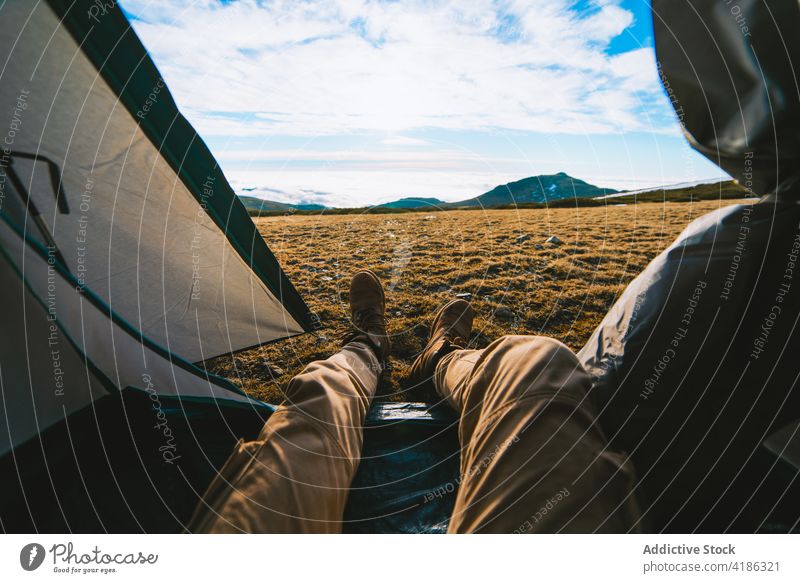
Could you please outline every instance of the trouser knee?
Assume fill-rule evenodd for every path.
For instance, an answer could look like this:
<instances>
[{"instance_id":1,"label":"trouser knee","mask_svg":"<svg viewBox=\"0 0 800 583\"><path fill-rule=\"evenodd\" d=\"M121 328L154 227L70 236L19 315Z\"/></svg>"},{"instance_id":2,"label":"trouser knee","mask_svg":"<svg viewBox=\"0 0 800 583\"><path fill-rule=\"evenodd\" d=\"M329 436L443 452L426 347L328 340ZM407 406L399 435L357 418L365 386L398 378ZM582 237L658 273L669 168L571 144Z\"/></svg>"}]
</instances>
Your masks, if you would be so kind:
<instances>
[{"instance_id":1,"label":"trouser knee","mask_svg":"<svg viewBox=\"0 0 800 583\"><path fill-rule=\"evenodd\" d=\"M371 399L371 389L363 386L356 376L328 361L320 361L311 364L291 381L286 390L286 399L284 406L304 413L326 424L359 424L366 413Z\"/></svg>"},{"instance_id":2,"label":"trouser knee","mask_svg":"<svg viewBox=\"0 0 800 583\"><path fill-rule=\"evenodd\" d=\"M536 396L548 397L564 392L585 394L589 387L589 378L573 352L562 343L552 338L537 336L505 336L492 343L484 352L484 356L480 365L480 375L476 377L485 397L491 397L490 392L501 392L504 399L519 399Z\"/></svg>"}]
</instances>

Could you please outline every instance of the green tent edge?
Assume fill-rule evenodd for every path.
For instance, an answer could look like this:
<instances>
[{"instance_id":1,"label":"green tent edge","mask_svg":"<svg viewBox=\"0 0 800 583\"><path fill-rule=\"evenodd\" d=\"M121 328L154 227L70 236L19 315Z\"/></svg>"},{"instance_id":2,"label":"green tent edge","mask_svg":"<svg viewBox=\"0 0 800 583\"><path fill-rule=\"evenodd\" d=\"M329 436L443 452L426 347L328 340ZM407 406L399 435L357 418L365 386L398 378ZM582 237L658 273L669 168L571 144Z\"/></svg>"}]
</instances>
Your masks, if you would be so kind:
<instances>
[{"instance_id":1,"label":"green tent edge","mask_svg":"<svg viewBox=\"0 0 800 583\"><path fill-rule=\"evenodd\" d=\"M241 258L245 261L306 333L318 329L318 321L282 269L255 226L246 209L234 192L206 144L180 112L155 65L118 5L106 6L103 14L97 16L98 24L90 16L90 9L98 6L90 0L46 0L50 7L133 117L137 119L143 132L164 157L191 193L226 236ZM214 182L214 195L203 199L201 195L204 184L209 178ZM148 99L155 87L159 88L157 99ZM146 116L136 116L146 104L148 108Z\"/></svg>"}]
</instances>

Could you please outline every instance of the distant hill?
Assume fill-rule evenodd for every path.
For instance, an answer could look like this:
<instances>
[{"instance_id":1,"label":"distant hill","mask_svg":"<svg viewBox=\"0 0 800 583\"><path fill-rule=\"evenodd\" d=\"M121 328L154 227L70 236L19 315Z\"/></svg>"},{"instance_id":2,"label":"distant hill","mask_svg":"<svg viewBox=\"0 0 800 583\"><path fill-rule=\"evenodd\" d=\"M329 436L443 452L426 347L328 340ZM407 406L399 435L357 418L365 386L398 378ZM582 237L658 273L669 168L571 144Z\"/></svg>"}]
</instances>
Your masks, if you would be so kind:
<instances>
[{"instance_id":1,"label":"distant hill","mask_svg":"<svg viewBox=\"0 0 800 583\"><path fill-rule=\"evenodd\" d=\"M499 186L477 197L458 202L449 203L449 207L462 207L479 206L484 208L535 203L546 203L566 199L599 197L619 192L612 189L598 187L562 172L554 175L540 175L527 178Z\"/></svg>"},{"instance_id":2,"label":"distant hill","mask_svg":"<svg viewBox=\"0 0 800 583\"><path fill-rule=\"evenodd\" d=\"M288 212L296 210L307 211L323 210L327 208L323 205L315 204L291 204L272 201L250 196L243 195L239 195L239 198L246 208L251 214L255 214L269 212Z\"/></svg>"},{"instance_id":3,"label":"distant hill","mask_svg":"<svg viewBox=\"0 0 800 583\"><path fill-rule=\"evenodd\" d=\"M625 191L615 194L595 199L610 204L624 204L640 202L692 202L704 200L720 200L741 199L755 197L752 193L732 180L711 183L679 184L635 191Z\"/></svg>"},{"instance_id":4,"label":"distant hill","mask_svg":"<svg viewBox=\"0 0 800 583\"><path fill-rule=\"evenodd\" d=\"M445 204L444 201L434 198L425 198L407 197L392 202L376 205L383 208L402 209L406 209L432 207L437 207Z\"/></svg>"},{"instance_id":5,"label":"distant hill","mask_svg":"<svg viewBox=\"0 0 800 583\"><path fill-rule=\"evenodd\" d=\"M522 209L595 206L657 202L676 202L746 198L753 195L732 181L690 184L679 184L635 191L620 192L610 189L597 187L563 173L553 175L543 175L528 178L497 187L477 197L459 202L447 203L435 198L408 197L380 205L356 208L331 208L313 204L301 204L295 205L246 196L239 196L252 216L282 214L287 212L312 213L324 210L326 214L335 214L430 212L441 210L495 208L513 208Z\"/></svg>"},{"instance_id":6,"label":"distant hill","mask_svg":"<svg viewBox=\"0 0 800 583\"><path fill-rule=\"evenodd\" d=\"M325 205L308 203L310 204L295 204L289 205L294 209L306 211L313 211L324 210L328 208Z\"/></svg>"},{"instance_id":7,"label":"distant hill","mask_svg":"<svg viewBox=\"0 0 800 583\"><path fill-rule=\"evenodd\" d=\"M395 209L420 209L434 207L448 208L477 206L487 208L553 202L566 199L598 197L616 193L616 190L598 187L563 173L552 175L538 175L499 186L479 196L467 200L449 203L433 198L409 197L375 206L378 208Z\"/></svg>"}]
</instances>

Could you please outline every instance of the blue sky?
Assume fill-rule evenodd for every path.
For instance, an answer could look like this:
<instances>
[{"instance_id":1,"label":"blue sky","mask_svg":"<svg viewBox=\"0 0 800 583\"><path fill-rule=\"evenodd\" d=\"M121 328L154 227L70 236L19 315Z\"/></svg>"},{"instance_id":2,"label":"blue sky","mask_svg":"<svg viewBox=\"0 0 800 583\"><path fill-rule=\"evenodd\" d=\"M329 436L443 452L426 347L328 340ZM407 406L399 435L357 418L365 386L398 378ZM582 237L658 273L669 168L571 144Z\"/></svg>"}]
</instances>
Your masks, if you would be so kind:
<instances>
[{"instance_id":1,"label":"blue sky","mask_svg":"<svg viewBox=\"0 0 800 583\"><path fill-rule=\"evenodd\" d=\"M532 175L564 172L601 186L628 189L720 178L721 172L687 146L656 74L648 0L292 0L223 2L195 0L123 0L122 5L166 80L181 109L206 140L237 192L287 202L315 202L333 206L358 206L412 196L457 200L472 197L500 184Z\"/></svg>"}]
</instances>

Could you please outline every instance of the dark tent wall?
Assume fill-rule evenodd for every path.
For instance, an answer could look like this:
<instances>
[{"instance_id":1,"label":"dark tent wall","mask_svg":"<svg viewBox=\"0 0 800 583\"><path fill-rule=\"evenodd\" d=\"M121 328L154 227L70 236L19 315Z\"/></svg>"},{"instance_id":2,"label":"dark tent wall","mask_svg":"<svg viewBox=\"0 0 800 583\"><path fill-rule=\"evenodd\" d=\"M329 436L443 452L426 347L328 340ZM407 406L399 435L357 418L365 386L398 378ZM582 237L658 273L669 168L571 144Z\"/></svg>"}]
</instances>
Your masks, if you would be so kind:
<instances>
[{"instance_id":1,"label":"dark tent wall","mask_svg":"<svg viewBox=\"0 0 800 583\"><path fill-rule=\"evenodd\" d=\"M756 204L728 206L696 220L631 283L578 355L595 379L594 398L601 412L600 421L615 448L630 453L639 474L638 491L649 527L657 531L783 531L797 529L800 509L797 487L798 469L766 450L763 444L775 432L800 418L800 332L800 191L796 182L800 166L800 95L796 74L800 56L800 15L796 0L717 2L677 0L653 0L657 56L664 86L692 146L763 198Z\"/></svg>"},{"instance_id":2,"label":"dark tent wall","mask_svg":"<svg viewBox=\"0 0 800 583\"><path fill-rule=\"evenodd\" d=\"M685 135L692 146L752 191L760 195L775 193L797 199L800 174L800 110L798 68L800 53L800 4L792 0L741 0L726 2L654 0L652 4L657 56L665 88L685 129Z\"/></svg>"}]
</instances>

